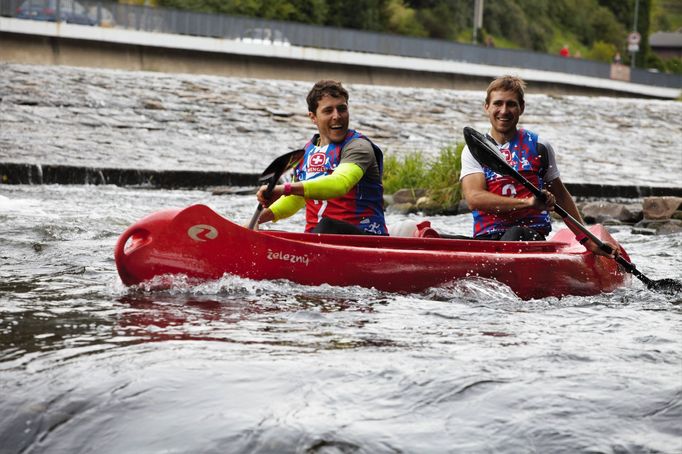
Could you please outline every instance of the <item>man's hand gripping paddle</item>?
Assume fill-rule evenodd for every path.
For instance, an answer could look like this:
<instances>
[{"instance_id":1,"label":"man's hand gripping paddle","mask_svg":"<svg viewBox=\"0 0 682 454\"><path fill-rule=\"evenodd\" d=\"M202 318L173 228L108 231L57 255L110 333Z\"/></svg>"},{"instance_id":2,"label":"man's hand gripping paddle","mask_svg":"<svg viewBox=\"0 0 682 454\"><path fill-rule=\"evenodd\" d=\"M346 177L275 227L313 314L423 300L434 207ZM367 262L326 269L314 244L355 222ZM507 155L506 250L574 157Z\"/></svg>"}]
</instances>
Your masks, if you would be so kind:
<instances>
[{"instance_id":1,"label":"man's hand gripping paddle","mask_svg":"<svg viewBox=\"0 0 682 454\"><path fill-rule=\"evenodd\" d=\"M299 149L284 154L275 159L263 172L259 178L258 181L259 186L267 184L266 198L268 198L279 179L286 171L294 167L303 157L305 150ZM256 210L249 223L248 228L253 230L257 222L263 208L262 204L258 204Z\"/></svg>"}]
</instances>

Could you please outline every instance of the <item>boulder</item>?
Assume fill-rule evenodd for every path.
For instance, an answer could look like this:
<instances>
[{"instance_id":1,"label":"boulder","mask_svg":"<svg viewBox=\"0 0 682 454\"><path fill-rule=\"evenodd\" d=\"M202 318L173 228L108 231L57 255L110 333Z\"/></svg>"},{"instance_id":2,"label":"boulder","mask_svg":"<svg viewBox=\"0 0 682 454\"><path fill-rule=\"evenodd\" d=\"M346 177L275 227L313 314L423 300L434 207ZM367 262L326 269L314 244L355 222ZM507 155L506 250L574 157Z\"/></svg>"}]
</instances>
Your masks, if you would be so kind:
<instances>
[{"instance_id":1,"label":"boulder","mask_svg":"<svg viewBox=\"0 0 682 454\"><path fill-rule=\"evenodd\" d=\"M664 235L682 233L682 221L672 219L662 223L657 229L657 234Z\"/></svg>"},{"instance_id":2,"label":"boulder","mask_svg":"<svg viewBox=\"0 0 682 454\"><path fill-rule=\"evenodd\" d=\"M383 202L385 210L386 208L394 203L394 199L392 194L388 194L384 193L383 196Z\"/></svg>"},{"instance_id":3,"label":"boulder","mask_svg":"<svg viewBox=\"0 0 682 454\"><path fill-rule=\"evenodd\" d=\"M581 208L582 215L586 223L614 224L617 223L634 223L638 221L642 218L642 210L635 206L626 204L601 201L585 203Z\"/></svg>"},{"instance_id":4,"label":"boulder","mask_svg":"<svg viewBox=\"0 0 682 454\"><path fill-rule=\"evenodd\" d=\"M410 203L414 204L420 197L424 197L427 193L427 189L414 189L409 188L405 189L401 189L397 191L393 194L393 202L398 204L399 203Z\"/></svg>"},{"instance_id":5,"label":"boulder","mask_svg":"<svg viewBox=\"0 0 682 454\"><path fill-rule=\"evenodd\" d=\"M643 200L643 217L647 220L664 220L669 219L679 210L682 203L682 197L667 196L663 197L648 197Z\"/></svg>"},{"instance_id":6,"label":"boulder","mask_svg":"<svg viewBox=\"0 0 682 454\"><path fill-rule=\"evenodd\" d=\"M633 234L648 235L656 235L656 230L654 229L642 227L638 227L634 226L632 229L631 233Z\"/></svg>"},{"instance_id":7,"label":"boulder","mask_svg":"<svg viewBox=\"0 0 682 454\"><path fill-rule=\"evenodd\" d=\"M417 210L422 211L426 214L433 214L442 212L443 207L428 196L421 196L416 202L416 206Z\"/></svg>"},{"instance_id":8,"label":"boulder","mask_svg":"<svg viewBox=\"0 0 682 454\"><path fill-rule=\"evenodd\" d=\"M632 233L645 234L654 234L661 235L674 234L682 232L682 221L674 219L662 220L650 220L644 219L633 226Z\"/></svg>"}]
</instances>

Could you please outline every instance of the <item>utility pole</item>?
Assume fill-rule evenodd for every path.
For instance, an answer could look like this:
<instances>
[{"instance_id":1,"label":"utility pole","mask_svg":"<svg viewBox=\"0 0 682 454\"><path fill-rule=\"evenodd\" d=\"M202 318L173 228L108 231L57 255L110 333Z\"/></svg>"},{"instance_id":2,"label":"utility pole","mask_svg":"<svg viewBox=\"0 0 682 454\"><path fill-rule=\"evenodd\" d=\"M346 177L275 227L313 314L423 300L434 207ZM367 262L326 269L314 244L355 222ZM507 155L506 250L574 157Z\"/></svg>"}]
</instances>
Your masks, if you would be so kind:
<instances>
[{"instance_id":1,"label":"utility pole","mask_svg":"<svg viewBox=\"0 0 682 454\"><path fill-rule=\"evenodd\" d=\"M477 44L477 30L482 27L483 16L483 12L484 0L474 0L474 4L473 27L473 41L472 39L473 44Z\"/></svg>"},{"instance_id":2,"label":"utility pole","mask_svg":"<svg viewBox=\"0 0 682 454\"><path fill-rule=\"evenodd\" d=\"M640 35L637 30L639 0L635 0L635 9L633 21L633 29L632 33L628 36L628 49L631 54L631 68L635 68L635 56L639 49Z\"/></svg>"}]
</instances>

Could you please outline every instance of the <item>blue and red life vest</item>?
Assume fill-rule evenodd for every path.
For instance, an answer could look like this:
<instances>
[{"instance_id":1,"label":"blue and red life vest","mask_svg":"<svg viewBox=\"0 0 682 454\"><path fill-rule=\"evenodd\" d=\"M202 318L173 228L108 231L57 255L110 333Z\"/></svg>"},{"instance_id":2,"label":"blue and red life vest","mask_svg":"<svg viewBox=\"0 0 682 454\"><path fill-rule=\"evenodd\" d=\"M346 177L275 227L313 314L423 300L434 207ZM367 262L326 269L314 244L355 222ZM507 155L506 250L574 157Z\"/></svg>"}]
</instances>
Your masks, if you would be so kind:
<instances>
[{"instance_id":1,"label":"blue and red life vest","mask_svg":"<svg viewBox=\"0 0 682 454\"><path fill-rule=\"evenodd\" d=\"M543 189L544 182L543 177L546 171L547 160L546 156L542 156L538 144L538 135L528 130L519 129L507 148L498 147L508 163L538 188ZM551 228L550 216L548 212L530 208L504 213L500 215L476 210L472 211L474 222L474 237L495 232L503 232L516 225L528 227L544 235L550 234ZM498 174L491 169L483 166L488 191L495 194L509 197L524 198L531 197L533 194L521 184L511 177Z\"/></svg>"},{"instance_id":2,"label":"blue and red life vest","mask_svg":"<svg viewBox=\"0 0 682 454\"><path fill-rule=\"evenodd\" d=\"M356 186L343 196L337 198L325 200L306 200L306 231L310 232L323 217L344 221L354 225L368 233L380 235L387 235L387 230L384 219L383 204L383 186L381 181L372 181L365 173ZM352 140L360 138L369 142L373 149L379 169L379 175L383 176L383 152L365 136L354 130L349 130L343 141L339 143L331 143L325 148L319 148L315 145L318 135L314 136L305 146L305 153L301 163L294 169L294 176L297 181L309 180L331 174L340 162L342 148Z\"/></svg>"}]
</instances>

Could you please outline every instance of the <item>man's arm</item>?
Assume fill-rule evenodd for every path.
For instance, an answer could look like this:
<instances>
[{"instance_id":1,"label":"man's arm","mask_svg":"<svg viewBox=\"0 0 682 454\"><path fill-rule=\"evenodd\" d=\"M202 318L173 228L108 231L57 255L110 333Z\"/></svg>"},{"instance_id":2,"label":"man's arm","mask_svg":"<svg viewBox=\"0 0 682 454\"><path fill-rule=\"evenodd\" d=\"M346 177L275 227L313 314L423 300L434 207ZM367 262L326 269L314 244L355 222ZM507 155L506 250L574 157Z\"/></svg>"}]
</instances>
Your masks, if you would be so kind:
<instances>
[{"instance_id":1,"label":"man's arm","mask_svg":"<svg viewBox=\"0 0 682 454\"><path fill-rule=\"evenodd\" d=\"M338 166L332 174L301 182L295 182L289 183L290 190L289 194L295 196L307 199L324 200L343 196L353 187L359 182L363 175L363 171L358 165L350 163L345 163ZM284 193L285 185L276 185L273 189L269 198L265 199L265 192L268 186L262 186L257 193L257 199L265 207L269 206L279 199Z\"/></svg>"},{"instance_id":2,"label":"man's arm","mask_svg":"<svg viewBox=\"0 0 682 454\"><path fill-rule=\"evenodd\" d=\"M483 173L472 173L462 178L461 182L461 186L464 197L468 205L471 210L478 210L496 214L507 213L526 208L534 208L539 210L552 209L554 204L552 195L548 199L547 206L534 196L527 198L516 198L503 196L491 193L487 189L485 178Z\"/></svg>"},{"instance_id":3,"label":"man's arm","mask_svg":"<svg viewBox=\"0 0 682 454\"><path fill-rule=\"evenodd\" d=\"M380 180L381 177L374 150L370 142L363 138L356 138L345 145L341 152L340 164L352 163L357 165L370 180Z\"/></svg>"},{"instance_id":4,"label":"man's arm","mask_svg":"<svg viewBox=\"0 0 682 454\"><path fill-rule=\"evenodd\" d=\"M257 230L259 225L263 223L270 222L274 221L275 219L274 213L269 209L271 208L264 208L261 212L257 221L255 228Z\"/></svg>"},{"instance_id":5,"label":"man's arm","mask_svg":"<svg viewBox=\"0 0 682 454\"><path fill-rule=\"evenodd\" d=\"M559 177L553 180L547 183L547 190L555 196L556 204L562 207L567 212L582 224L585 224L575 203L573 198ZM577 229L571 229L575 233Z\"/></svg>"},{"instance_id":6,"label":"man's arm","mask_svg":"<svg viewBox=\"0 0 682 454\"><path fill-rule=\"evenodd\" d=\"M581 224L584 225L584 220L583 220L572 196L559 177L547 183L547 189L556 197L556 203ZM608 254L601 250L597 244L590 240L586 240L583 244L585 248L594 254L614 258L618 253L619 249L617 245L610 242L605 242L616 254ZM570 221L564 220L567 227L579 238L584 236L583 232Z\"/></svg>"},{"instance_id":7,"label":"man's arm","mask_svg":"<svg viewBox=\"0 0 682 454\"><path fill-rule=\"evenodd\" d=\"M258 224L287 218L293 215L306 205L303 197L291 195L291 196L281 197L278 199L268 207L263 209L259 217Z\"/></svg>"},{"instance_id":8,"label":"man's arm","mask_svg":"<svg viewBox=\"0 0 682 454\"><path fill-rule=\"evenodd\" d=\"M502 196L488 192L483 168L474 158L467 146L465 146L461 156L461 174L460 179L463 195L468 205L471 210L478 210L498 214L511 212L515 210L532 207L542 210L547 209L551 210L553 207L553 197L550 195L547 206L543 205L535 197L525 198L515 198Z\"/></svg>"}]
</instances>

